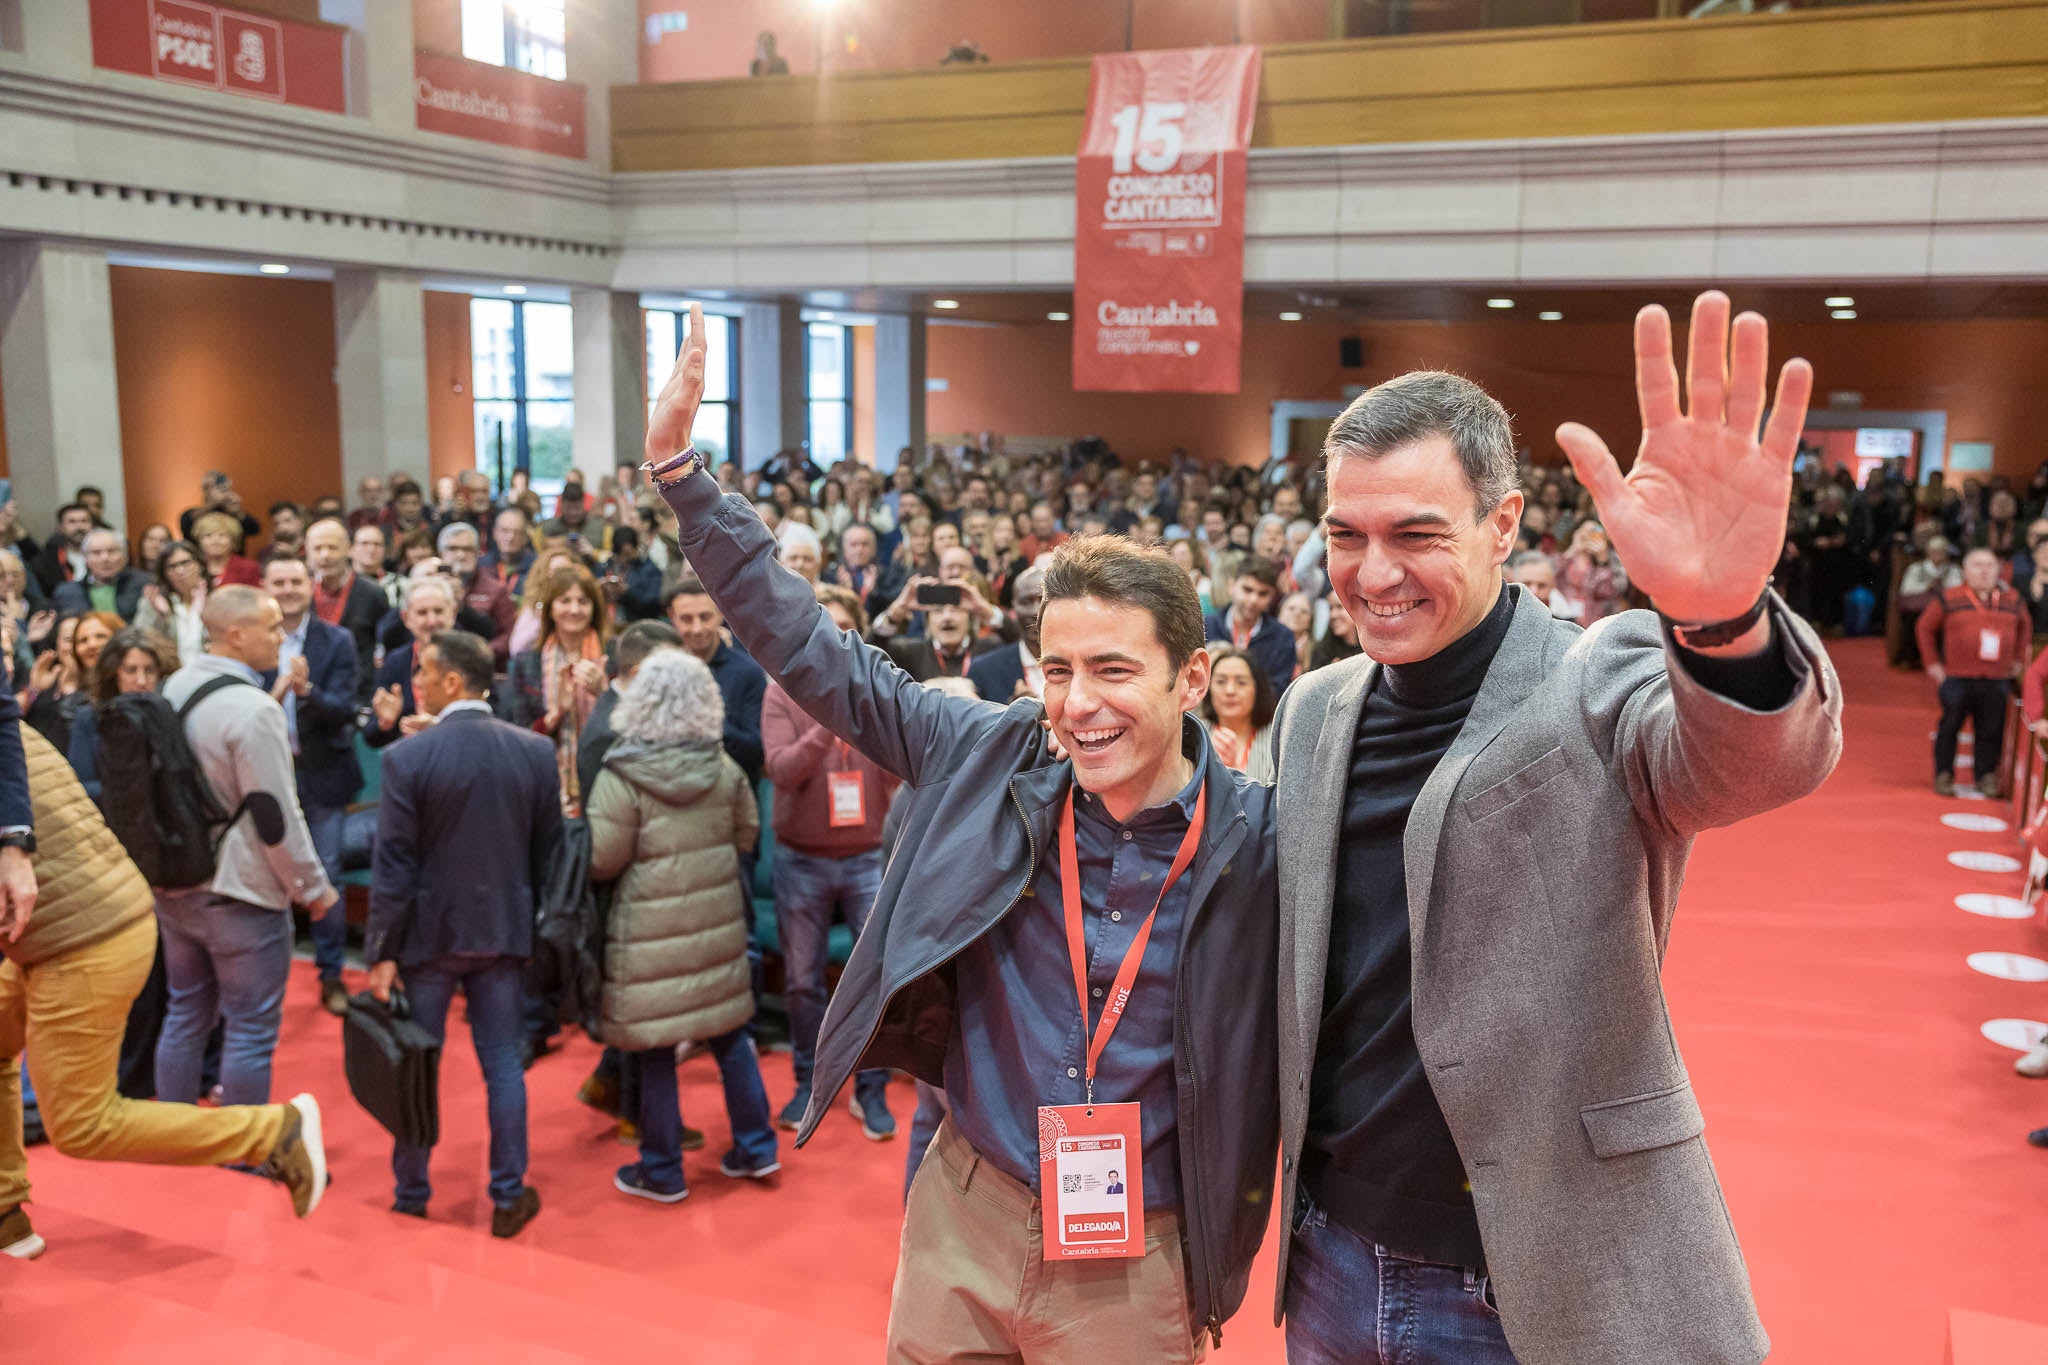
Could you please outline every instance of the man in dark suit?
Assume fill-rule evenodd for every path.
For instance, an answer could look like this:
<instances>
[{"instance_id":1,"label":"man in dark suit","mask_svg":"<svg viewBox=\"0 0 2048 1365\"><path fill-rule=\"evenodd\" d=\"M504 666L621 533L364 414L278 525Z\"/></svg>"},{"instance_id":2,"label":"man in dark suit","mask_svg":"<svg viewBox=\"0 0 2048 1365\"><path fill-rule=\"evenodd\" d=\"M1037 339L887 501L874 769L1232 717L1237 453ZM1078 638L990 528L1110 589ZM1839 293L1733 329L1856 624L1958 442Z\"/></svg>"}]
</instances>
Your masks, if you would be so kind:
<instances>
[{"instance_id":1,"label":"man in dark suit","mask_svg":"<svg viewBox=\"0 0 2048 1365\"><path fill-rule=\"evenodd\" d=\"M327 518L314 522L305 533L305 556L313 581L313 611L320 620L348 632L357 654L357 705L368 703L376 665L376 628L390 605L382 589L355 573L350 561L351 540L348 531L339 519Z\"/></svg>"},{"instance_id":2,"label":"man in dark suit","mask_svg":"<svg viewBox=\"0 0 2048 1365\"><path fill-rule=\"evenodd\" d=\"M278 558L264 566L264 590L275 599L282 615L283 639L276 668L262 674L262 681L284 708L293 755L298 798L315 849L331 883L340 884L346 809L364 780L354 749L357 657L354 642L346 631L320 620L311 609L313 589L307 566L297 559ZM347 1012L347 993L340 980L346 945L346 914L331 913L312 920L312 934L323 1005L337 1017Z\"/></svg>"},{"instance_id":3,"label":"man in dark suit","mask_svg":"<svg viewBox=\"0 0 2048 1365\"><path fill-rule=\"evenodd\" d=\"M1213 612L1206 617L1206 633L1211 641L1226 642L1245 650L1266 671L1276 697L1284 691L1295 676L1297 660L1293 634L1267 613L1277 593L1279 572L1277 564L1261 556L1248 554L1241 562L1231 589L1230 608Z\"/></svg>"},{"instance_id":4,"label":"man in dark suit","mask_svg":"<svg viewBox=\"0 0 2048 1365\"><path fill-rule=\"evenodd\" d=\"M1033 565L1019 574L1013 586L1012 611L1023 638L1016 644L984 653L971 662L967 677L982 698L1004 704L1027 695L1043 700L1045 683L1037 658L1040 647L1039 615L1043 600L1043 570Z\"/></svg>"},{"instance_id":5,"label":"man in dark suit","mask_svg":"<svg viewBox=\"0 0 2048 1365\"><path fill-rule=\"evenodd\" d=\"M82 543L86 569L84 577L57 584L52 596L52 605L60 615L110 610L132 624L145 587L150 581L149 575L128 566L128 550L121 536L112 530L98 529L89 532Z\"/></svg>"},{"instance_id":6,"label":"man in dark suit","mask_svg":"<svg viewBox=\"0 0 2048 1365\"><path fill-rule=\"evenodd\" d=\"M95 527L90 510L73 502L59 508L56 517L56 531L44 544L29 567L46 595L54 596L59 585L82 578L85 572L83 547L86 537Z\"/></svg>"},{"instance_id":7,"label":"man in dark suit","mask_svg":"<svg viewBox=\"0 0 2048 1365\"><path fill-rule=\"evenodd\" d=\"M524 976L533 948L535 893L561 841L560 793L553 745L545 738L495 719L486 697L492 683L493 658L487 642L466 632L446 631L427 637L416 658L412 682L420 706L435 722L385 757L366 946L372 995L385 1000L403 978L413 1021L441 1040L452 995L461 988L487 1091L493 1237L514 1237L539 1212L540 1194L527 1183L527 1102L522 1064ZM430 1197L429 1148L399 1145L393 1153L395 1212L423 1218Z\"/></svg>"},{"instance_id":8,"label":"man in dark suit","mask_svg":"<svg viewBox=\"0 0 2048 1365\"><path fill-rule=\"evenodd\" d=\"M455 606L458 589L453 580L444 576L430 576L413 583L404 608L402 631L404 643L388 650L376 675L370 700L372 718L365 731L365 740L372 748L382 748L431 722L419 713L411 682L416 642L444 630L464 628Z\"/></svg>"}]
</instances>

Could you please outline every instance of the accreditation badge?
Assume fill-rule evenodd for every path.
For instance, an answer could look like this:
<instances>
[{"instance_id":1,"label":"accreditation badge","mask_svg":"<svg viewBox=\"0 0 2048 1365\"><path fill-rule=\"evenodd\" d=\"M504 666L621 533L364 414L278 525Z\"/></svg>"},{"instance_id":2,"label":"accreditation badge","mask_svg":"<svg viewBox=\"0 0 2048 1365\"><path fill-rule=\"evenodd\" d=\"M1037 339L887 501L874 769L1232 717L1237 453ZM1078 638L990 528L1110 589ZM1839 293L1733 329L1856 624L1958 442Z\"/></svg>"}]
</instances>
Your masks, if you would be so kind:
<instances>
[{"instance_id":1,"label":"accreditation badge","mask_svg":"<svg viewBox=\"0 0 2048 1365\"><path fill-rule=\"evenodd\" d=\"M1142 1258L1145 1253L1140 1106L1134 1103L1040 1107L1039 1120L1043 1222L1043 1259Z\"/></svg>"},{"instance_id":2,"label":"accreditation badge","mask_svg":"<svg viewBox=\"0 0 2048 1365\"><path fill-rule=\"evenodd\" d=\"M827 773L830 811L829 822L831 828L859 827L866 824L863 776L859 770L832 770Z\"/></svg>"},{"instance_id":3,"label":"accreditation badge","mask_svg":"<svg viewBox=\"0 0 2048 1365\"><path fill-rule=\"evenodd\" d=\"M1980 628L1980 660L1986 662L1999 662L2004 651L2004 632L1988 628Z\"/></svg>"}]
</instances>

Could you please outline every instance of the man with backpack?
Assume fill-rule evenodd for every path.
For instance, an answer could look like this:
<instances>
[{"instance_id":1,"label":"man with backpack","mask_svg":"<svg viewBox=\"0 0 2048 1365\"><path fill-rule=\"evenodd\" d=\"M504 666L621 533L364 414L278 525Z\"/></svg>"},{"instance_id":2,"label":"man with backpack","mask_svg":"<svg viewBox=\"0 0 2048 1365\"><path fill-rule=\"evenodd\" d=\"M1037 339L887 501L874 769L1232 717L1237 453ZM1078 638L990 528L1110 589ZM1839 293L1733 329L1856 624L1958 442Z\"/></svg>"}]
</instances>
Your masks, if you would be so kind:
<instances>
[{"instance_id":1,"label":"man with backpack","mask_svg":"<svg viewBox=\"0 0 2048 1365\"><path fill-rule=\"evenodd\" d=\"M291 747L283 708L259 682L262 672L276 668L283 636L282 615L274 598L253 588L232 585L210 593L203 611L209 650L168 679L164 699L183 714L183 732L206 784L224 811L236 813L219 842L211 875L198 885L158 886L158 914L163 936L170 1000L157 1055L158 1094L165 1100L196 1101L205 1041L217 1015L225 1021L220 1098L228 1104L266 1103L292 948L291 904L305 904L316 918L338 910L339 897L316 852L297 798ZM275 828L264 828L264 811L241 814L246 805L274 806Z\"/></svg>"}]
</instances>

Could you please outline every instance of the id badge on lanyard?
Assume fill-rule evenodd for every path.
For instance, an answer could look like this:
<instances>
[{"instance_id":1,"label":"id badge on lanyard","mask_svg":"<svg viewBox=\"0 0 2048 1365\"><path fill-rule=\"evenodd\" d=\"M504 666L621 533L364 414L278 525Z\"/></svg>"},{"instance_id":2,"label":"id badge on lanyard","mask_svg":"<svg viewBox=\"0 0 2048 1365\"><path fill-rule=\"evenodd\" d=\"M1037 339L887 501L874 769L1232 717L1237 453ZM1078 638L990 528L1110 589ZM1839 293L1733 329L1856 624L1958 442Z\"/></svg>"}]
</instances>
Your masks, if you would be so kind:
<instances>
[{"instance_id":1,"label":"id badge on lanyard","mask_svg":"<svg viewBox=\"0 0 2048 1365\"><path fill-rule=\"evenodd\" d=\"M827 771L830 828L860 827L866 824L863 774L859 769L837 765ZM842 765L851 763L851 752L841 741L834 745L834 757Z\"/></svg>"},{"instance_id":2,"label":"id badge on lanyard","mask_svg":"<svg viewBox=\"0 0 2048 1365\"><path fill-rule=\"evenodd\" d=\"M1141 925L1116 974L1112 991L1087 1047L1085 1104L1038 1108L1044 1238L1042 1259L1141 1258L1145 1255L1142 1173L1141 1107L1136 1103L1094 1103L1093 1085L1099 1059L1124 1014L1159 909L1169 890L1190 865L1206 819L1206 789L1198 795L1194 816L1152 910ZM1089 997L1074 823L1074 796L1070 789L1062 814L1060 845L1063 912L1079 1007L1085 1030Z\"/></svg>"},{"instance_id":3,"label":"id badge on lanyard","mask_svg":"<svg viewBox=\"0 0 2048 1365\"><path fill-rule=\"evenodd\" d=\"M1980 661L1997 663L2002 658L2004 643L2004 634L2000 631L1989 628L1980 628Z\"/></svg>"}]
</instances>

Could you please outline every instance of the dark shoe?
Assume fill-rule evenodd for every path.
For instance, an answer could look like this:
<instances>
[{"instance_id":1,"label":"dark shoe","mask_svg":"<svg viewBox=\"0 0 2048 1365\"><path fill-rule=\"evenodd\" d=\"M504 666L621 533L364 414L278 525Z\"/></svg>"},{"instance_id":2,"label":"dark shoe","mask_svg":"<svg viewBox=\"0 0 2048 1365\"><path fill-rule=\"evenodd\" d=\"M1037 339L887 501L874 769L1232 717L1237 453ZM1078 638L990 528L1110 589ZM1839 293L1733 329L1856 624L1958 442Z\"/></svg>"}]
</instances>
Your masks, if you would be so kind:
<instances>
[{"instance_id":1,"label":"dark shoe","mask_svg":"<svg viewBox=\"0 0 2048 1365\"><path fill-rule=\"evenodd\" d=\"M799 1129L811 1099L811 1088L807 1085L800 1088L777 1117L776 1126L781 1129L794 1132Z\"/></svg>"},{"instance_id":2,"label":"dark shoe","mask_svg":"<svg viewBox=\"0 0 2048 1365\"><path fill-rule=\"evenodd\" d=\"M764 1180L778 1173L782 1168L780 1161L771 1159L768 1163L757 1167L750 1167L743 1165L737 1155L729 1153L721 1161L720 1167L721 1173L729 1178L742 1179Z\"/></svg>"},{"instance_id":3,"label":"dark shoe","mask_svg":"<svg viewBox=\"0 0 2048 1365\"><path fill-rule=\"evenodd\" d=\"M620 1098L618 1086L609 1079L593 1074L581 1083L576 1097L579 1102L602 1113L616 1118L620 1116Z\"/></svg>"},{"instance_id":4,"label":"dark shoe","mask_svg":"<svg viewBox=\"0 0 2048 1365\"><path fill-rule=\"evenodd\" d=\"M2000 800L2004 795L2002 785L1996 777L1986 777L1978 782L1977 787L1980 794L1988 800Z\"/></svg>"},{"instance_id":5,"label":"dark shoe","mask_svg":"<svg viewBox=\"0 0 2048 1365\"><path fill-rule=\"evenodd\" d=\"M541 1207L541 1200L537 1190L528 1184L515 1205L495 1208L492 1215L491 1234L494 1238L504 1239L514 1237L536 1217Z\"/></svg>"},{"instance_id":6,"label":"dark shoe","mask_svg":"<svg viewBox=\"0 0 2048 1365\"><path fill-rule=\"evenodd\" d=\"M657 1188L647 1181L643 1168L638 1162L619 1168L615 1175L614 1184L616 1189L627 1195L662 1204L678 1204L688 1197L687 1186L679 1186L671 1190Z\"/></svg>"},{"instance_id":7,"label":"dark shoe","mask_svg":"<svg viewBox=\"0 0 2048 1365\"><path fill-rule=\"evenodd\" d=\"M404 1216L424 1221L427 1217L427 1210L425 1205L417 1205L395 1202L391 1207L391 1212Z\"/></svg>"},{"instance_id":8,"label":"dark shoe","mask_svg":"<svg viewBox=\"0 0 2048 1365\"><path fill-rule=\"evenodd\" d=\"M32 1147L45 1144L48 1140L46 1129L40 1116L39 1104L24 1105L23 1114L23 1147Z\"/></svg>"},{"instance_id":9,"label":"dark shoe","mask_svg":"<svg viewBox=\"0 0 2048 1365\"><path fill-rule=\"evenodd\" d=\"M16 1204L0 1214L0 1255L19 1260L32 1260L42 1255L46 1248L45 1240L33 1231L28 1215Z\"/></svg>"},{"instance_id":10,"label":"dark shoe","mask_svg":"<svg viewBox=\"0 0 2048 1365\"><path fill-rule=\"evenodd\" d=\"M261 1176L285 1185L291 1193L296 1215L303 1219L316 1209L327 1188L328 1176L319 1105L312 1095L302 1093L288 1102L284 1129L275 1148L255 1172Z\"/></svg>"},{"instance_id":11,"label":"dark shoe","mask_svg":"<svg viewBox=\"0 0 2048 1365\"><path fill-rule=\"evenodd\" d=\"M686 1126L682 1127L680 1149L685 1152L698 1151L704 1148L706 1141L703 1131Z\"/></svg>"},{"instance_id":12,"label":"dark shoe","mask_svg":"<svg viewBox=\"0 0 2048 1365\"><path fill-rule=\"evenodd\" d=\"M346 987L337 978L321 981L320 988L321 1003L330 1014L339 1017L348 1015L350 997Z\"/></svg>"},{"instance_id":13,"label":"dark shoe","mask_svg":"<svg viewBox=\"0 0 2048 1365\"><path fill-rule=\"evenodd\" d=\"M2031 1131L2027 1137L2028 1144L2041 1148L2048 1148L2048 1127ZM4 1227L4 1220L0 1220L0 1227Z\"/></svg>"},{"instance_id":14,"label":"dark shoe","mask_svg":"<svg viewBox=\"0 0 2048 1365\"><path fill-rule=\"evenodd\" d=\"M850 1112L861 1124L864 1136L873 1141L885 1141L895 1138L897 1131L897 1126L885 1103L879 1099L871 1104L864 1104L857 1092L849 1101Z\"/></svg>"},{"instance_id":15,"label":"dark shoe","mask_svg":"<svg viewBox=\"0 0 2048 1365\"><path fill-rule=\"evenodd\" d=\"M1934 780L1934 791L1937 796L1950 797L1955 796L1955 784L1952 774L1938 774Z\"/></svg>"}]
</instances>

